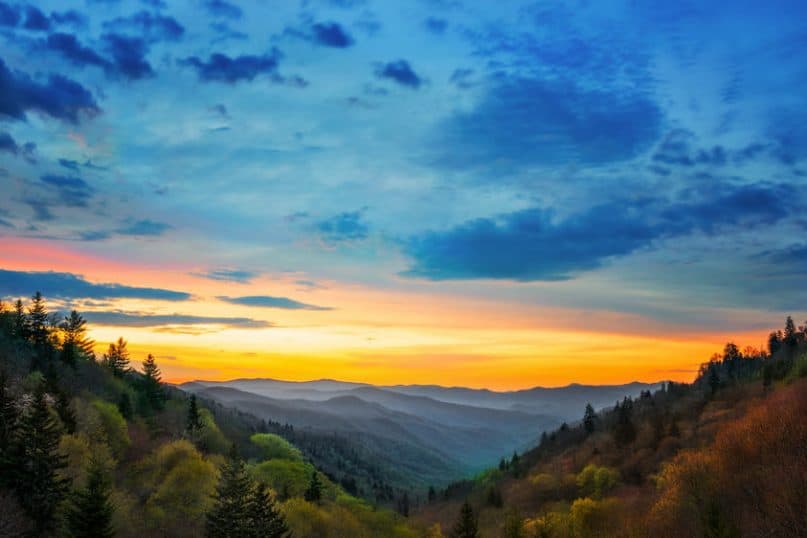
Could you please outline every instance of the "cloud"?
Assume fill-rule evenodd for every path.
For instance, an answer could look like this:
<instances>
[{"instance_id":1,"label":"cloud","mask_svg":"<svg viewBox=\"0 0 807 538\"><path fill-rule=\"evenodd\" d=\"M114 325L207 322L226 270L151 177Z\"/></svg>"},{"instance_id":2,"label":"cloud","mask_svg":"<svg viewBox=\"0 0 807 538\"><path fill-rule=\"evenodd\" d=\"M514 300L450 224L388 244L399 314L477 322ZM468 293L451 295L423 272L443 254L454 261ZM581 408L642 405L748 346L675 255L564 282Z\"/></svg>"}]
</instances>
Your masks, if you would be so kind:
<instances>
[{"instance_id":1,"label":"cloud","mask_svg":"<svg viewBox=\"0 0 807 538\"><path fill-rule=\"evenodd\" d=\"M335 22L321 22L314 23L304 29L292 28L286 28L284 34L306 40L321 46L335 48L347 48L353 45L355 41L353 37L339 24Z\"/></svg>"},{"instance_id":2,"label":"cloud","mask_svg":"<svg viewBox=\"0 0 807 538\"><path fill-rule=\"evenodd\" d=\"M423 23L425 28L430 32L434 34L440 35L444 34L448 27L448 23L445 19L433 17L428 17Z\"/></svg>"},{"instance_id":3,"label":"cloud","mask_svg":"<svg viewBox=\"0 0 807 538\"><path fill-rule=\"evenodd\" d=\"M324 311L333 310L329 307L322 307L299 302L289 298L284 297L262 296L252 296L234 297L220 296L216 299L233 304L256 307L295 310Z\"/></svg>"},{"instance_id":4,"label":"cloud","mask_svg":"<svg viewBox=\"0 0 807 538\"><path fill-rule=\"evenodd\" d=\"M80 178L72 176L65 176L51 174L41 176L40 180L47 185L53 188L61 201L64 205L72 207L86 207L89 200L94 192L90 185Z\"/></svg>"},{"instance_id":5,"label":"cloud","mask_svg":"<svg viewBox=\"0 0 807 538\"><path fill-rule=\"evenodd\" d=\"M206 0L204 3L206 9L214 16L223 17L233 19L239 19L243 16L243 12L240 7L225 0Z\"/></svg>"},{"instance_id":6,"label":"cloud","mask_svg":"<svg viewBox=\"0 0 807 538\"><path fill-rule=\"evenodd\" d=\"M25 7L25 21L23 25L23 28L34 31L46 31L50 29L50 19L40 10L34 6L29 6L31 5Z\"/></svg>"},{"instance_id":7,"label":"cloud","mask_svg":"<svg viewBox=\"0 0 807 538\"><path fill-rule=\"evenodd\" d=\"M105 22L103 26L105 29L117 31L132 31L136 32L138 36L150 42L165 41L178 41L184 35L185 29L177 20L172 17L156 14L143 10L131 15L127 17L121 17Z\"/></svg>"},{"instance_id":8,"label":"cloud","mask_svg":"<svg viewBox=\"0 0 807 538\"><path fill-rule=\"evenodd\" d=\"M171 228L171 226L167 224L146 219L132 222L123 227L116 229L115 232L121 235L134 236L159 236L163 234Z\"/></svg>"},{"instance_id":9,"label":"cloud","mask_svg":"<svg viewBox=\"0 0 807 538\"><path fill-rule=\"evenodd\" d=\"M125 36L117 33L107 33L102 36L106 51L111 55L112 59L113 72L132 80L143 79L154 75L153 69L146 59L149 49L147 42L142 38Z\"/></svg>"},{"instance_id":10,"label":"cloud","mask_svg":"<svg viewBox=\"0 0 807 538\"><path fill-rule=\"evenodd\" d=\"M4 2L0 2L0 26L11 27L16 27L20 21L21 17L19 9L17 6L13 6Z\"/></svg>"},{"instance_id":11,"label":"cloud","mask_svg":"<svg viewBox=\"0 0 807 538\"><path fill-rule=\"evenodd\" d=\"M36 291L40 291L44 296L65 299L87 298L92 299L130 298L173 301L183 301L191 298L191 294L158 288L134 287L111 283L90 283L80 275L57 272L13 271L0 269L0 296L20 297L32 295Z\"/></svg>"},{"instance_id":12,"label":"cloud","mask_svg":"<svg viewBox=\"0 0 807 538\"><path fill-rule=\"evenodd\" d=\"M50 50L61 53L65 58L75 65L80 66L90 65L100 67L104 69L112 69L112 64L92 49L81 44L78 40L75 35L66 33L57 32L49 35L45 42L45 47Z\"/></svg>"},{"instance_id":13,"label":"cloud","mask_svg":"<svg viewBox=\"0 0 807 538\"><path fill-rule=\"evenodd\" d=\"M225 281L243 283L248 283L258 276L259 273L252 271L233 269L215 269L204 272L192 273L192 275L218 281Z\"/></svg>"},{"instance_id":14,"label":"cloud","mask_svg":"<svg viewBox=\"0 0 807 538\"><path fill-rule=\"evenodd\" d=\"M10 134L0 130L0 152L5 152L10 153L16 156L21 156L30 162L35 162L35 156L36 144L30 142L20 145L16 142Z\"/></svg>"},{"instance_id":15,"label":"cloud","mask_svg":"<svg viewBox=\"0 0 807 538\"><path fill-rule=\"evenodd\" d=\"M87 24L87 19L85 15L75 10L69 10L62 12L51 12L51 21L56 24L60 24L71 26L75 28L84 28Z\"/></svg>"},{"instance_id":16,"label":"cloud","mask_svg":"<svg viewBox=\"0 0 807 538\"><path fill-rule=\"evenodd\" d=\"M355 211L341 213L329 218L316 223L316 228L322 238L329 243L335 243L349 241L361 240L368 237L369 229L367 225L362 221L362 211Z\"/></svg>"},{"instance_id":17,"label":"cloud","mask_svg":"<svg viewBox=\"0 0 807 538\"><path fill-rule=\"evenodd\" d=\"M495 168L512 169L525 166L578 162L597 164L626 160L649 148L658 137L662 114L656 103L644 95L626 91L614 92L601 89L583 89L577 83L526 78L499 77L490 81L491 87L473 109L456 113L439 126L434 138L434 163L452 169Z\"/></svg>"},{"instance_id":18,"label":"cloud","mask_svg":"<svg viewBox=\"0 0 807 538\"><path fill-rule=\"evenodd\" d=\"M786 248L766 251L756 256L757 260L758 258L776 266L781 273L788 273L802 276L807 275L807 243L792 244Z\"/></svg>"},{"instance_id":19,"label":"cloud","mask_svg":"<svg viewBox=\"0 0 807 538\"><path fill-rule=\"evenodd\" d=\"M447 231L425 233L405 243L404 250L413 260L405 275L434 280L467 279L506 279L520 281L546 281L570 279L579 273L600 267L611 257L627 255L641 248L650 247L654 241L699 232L711 235L728 228L750 229L776 223L788 215L787 201L794 187L780 184L757 183L743 186L720 185L682 192L673 200L661 198L623 199L608 201L562 219L555 219L552 211L541 208L532 208L490 218L473 219Z\"/></svg>"},{"instance_id":20,"label":"cloud","mask_svg":"<svg viewBox=\"0 0 807 538\"><path fill-rule=\"evenodd\" d=\"M26 120L26 112L32 110L59 120L74 124L78 124L80 115L93 116L101 112L91 93L78 83L61 75L50 74L46 83L36 82L26 74L19 71L12 72L0 58L0 115L18 120Z\"/></svg>"},{"instance_id":21,"label":"cloud","mask_svg":"<svg viewBox=\"0 0 807 538\"><path fill-rule=\"evenodd\" d=\"M414 89L418 89L423 84L423 79L418 75L414 71L410 65L406 60L401 59L376 66L375 77L389 79L401 85Z\"/></svg>"},{"instance_id":22,"label":"cloud","mask_svg":"<svg viewBox=\"0 0 807 538\"><path fill-rule=\"evenodd\" d=\"M221 53L212 53L206 61L194 56L185 59L180 62L195 69L200 80L222 82L233 84L244 80L251 81L260 75L272 75L277 77L277 70L280 53L277 49L273 49L270 53L262 55L243 55L231 57Z\"/></svg>"},{"instance_id":23,"label":"cloud","mask_svg":"<svg viewBox=\"0 0 807 538\"><path fill-rule=\"evenodd\" d=\"M89 322L103 325L147 328L150 327L209 325L218 325L227 328L253 329L273 327L272 323L266 321L240 317L215 317L174 314L163 315L120 312L122 311L86 311L81 314Z\"/></svg>"}]
</instances>

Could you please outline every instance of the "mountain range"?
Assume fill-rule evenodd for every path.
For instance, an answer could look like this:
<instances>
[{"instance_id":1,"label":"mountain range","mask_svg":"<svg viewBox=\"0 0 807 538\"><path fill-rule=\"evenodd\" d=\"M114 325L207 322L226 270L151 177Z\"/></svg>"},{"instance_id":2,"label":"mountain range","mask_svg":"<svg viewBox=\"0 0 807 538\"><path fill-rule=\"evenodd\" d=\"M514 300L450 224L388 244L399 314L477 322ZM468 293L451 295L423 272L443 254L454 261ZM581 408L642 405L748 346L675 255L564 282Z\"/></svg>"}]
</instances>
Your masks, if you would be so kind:
<instances>
[{"instance_id":1,"label":"mountain range","mask_svg":"<svg viewBox=\"0 0 807 538\"><path fill-rule=\"evenodd\" d=\"M403 467L412 466L412 472L438 483L475 473L498 462L501 457L526 450L536 444L542 432L554 429L563 423L580 420L587 402L599 409L611 405L626 396L635 396L645 390L655 390L660 384L631 383L624 385L593 386L574 384L557 388L537 387L523 390L500 392L484 389L427 385L404 385L382 386L325 379L301 382L283 381L271 379L238 379L229 381L192 381L178 386L183 390L263 419L290 425L299 430L361 438L364 447L376 452L381 460L393 463L396 458Z\"/></svg>"}]
</instances>

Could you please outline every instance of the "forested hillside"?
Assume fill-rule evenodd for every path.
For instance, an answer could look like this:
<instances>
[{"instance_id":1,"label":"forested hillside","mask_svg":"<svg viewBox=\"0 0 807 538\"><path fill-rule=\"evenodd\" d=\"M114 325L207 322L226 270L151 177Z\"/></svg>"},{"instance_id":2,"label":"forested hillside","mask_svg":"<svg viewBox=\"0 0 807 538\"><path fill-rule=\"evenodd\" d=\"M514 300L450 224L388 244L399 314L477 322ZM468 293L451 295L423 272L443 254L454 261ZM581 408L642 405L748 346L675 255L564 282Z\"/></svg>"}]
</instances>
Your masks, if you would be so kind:
<instances>
[{"instance_id":1,"label":"forested hillside","mask_svg":"<svg viewBox=\"0 0 807 538\"><path fill-rule=\"evenodd\" d=\"M125 339L112 343L105 354L96 358L84 319L75 311L66 316L48 312L44 298L38 292L29 303L0 304L0 536L133 536L235 536L254 537L309 536L417 536L402 516L354 497L318 469L299 449L274 432L288 433L284 427L219 407L209 408L195 398L161 383L159 367L151 355L140 365L131 364ZM321 438L322 448L340 454L340 448Z\"/></svg>"},{"instance_id":2,"label":"forested hillside","mask_svg":"<svg viewBox=\"0 0 807 538\"><path fill-rule=\"evenodd\" d=\"M767 350L741 349L731 343L702 366L694 384L666 383L660 391L644 391L638 399L626 398L599 412L590 406L581 411L581 419L542 436L540 445L526 453L502 460L499 467L430 494L432 501L412 516L436 536L529 538L572 537L807 537L807 327L797 328L789 317L784 330L771 333Z\"/></svg>"}]
</instances>

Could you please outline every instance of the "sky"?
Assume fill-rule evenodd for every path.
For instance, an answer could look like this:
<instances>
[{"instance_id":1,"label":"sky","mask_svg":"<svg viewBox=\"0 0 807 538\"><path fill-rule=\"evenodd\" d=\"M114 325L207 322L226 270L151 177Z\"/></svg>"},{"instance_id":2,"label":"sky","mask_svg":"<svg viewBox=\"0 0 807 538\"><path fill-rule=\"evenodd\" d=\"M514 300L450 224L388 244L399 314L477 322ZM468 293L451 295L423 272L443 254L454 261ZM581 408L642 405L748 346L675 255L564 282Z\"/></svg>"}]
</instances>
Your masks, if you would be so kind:
<instances>
[{"instance_id":1,"label":"sky","mask_svg":"<svg viewBox=\"0 0 807 538\"><path fill-rule=\"evenodd\" d=\"M100 353L118 335L128 339L136 361L153 352L168 381L265 377L296 380L330 378L379 383L426 383L507 389L568 384L692 379L699 365L728 340L759 347L787 315L807 319L807 69L804 1L660 2L653 0L608 1L316 0L103 0L0 2L0 298L26 297L41 289L55 310L79 309L89 321Z\"/></svg>"}]
</instances>

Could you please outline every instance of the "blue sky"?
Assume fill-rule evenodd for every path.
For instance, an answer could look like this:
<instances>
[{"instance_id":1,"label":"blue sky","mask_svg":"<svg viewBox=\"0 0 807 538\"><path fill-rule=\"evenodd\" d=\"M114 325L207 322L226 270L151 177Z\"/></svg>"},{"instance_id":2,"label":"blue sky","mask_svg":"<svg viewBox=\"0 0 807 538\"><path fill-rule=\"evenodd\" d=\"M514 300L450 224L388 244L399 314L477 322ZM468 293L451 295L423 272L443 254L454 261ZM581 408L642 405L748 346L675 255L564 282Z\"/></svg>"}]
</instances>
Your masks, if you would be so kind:
<instances>
[{"instance_id":1,"label":"blue sky","mask_svg":"<svg viewBox=\"0 0 807 538\"><path fill-rule=\"evenodd\" d=\"M477 298L496 308L519 304L636 314L670 326L724 328L728 318L742 330L805 311L807 262L807 117L806 4L795 1L686 2L626 1L519 2L323 0L238 2L234 0L144 1L89 0L85 2L0 3L0 237L51 241L108 259L156 265L181 260L192 266L192 274L222 282L248 282L258 275L293 275L308 295L295 298L222 292L221 299L235 304L326 311L343 307L319 302L309 293L323 284Z\"/></svg>"}]
</instances>

